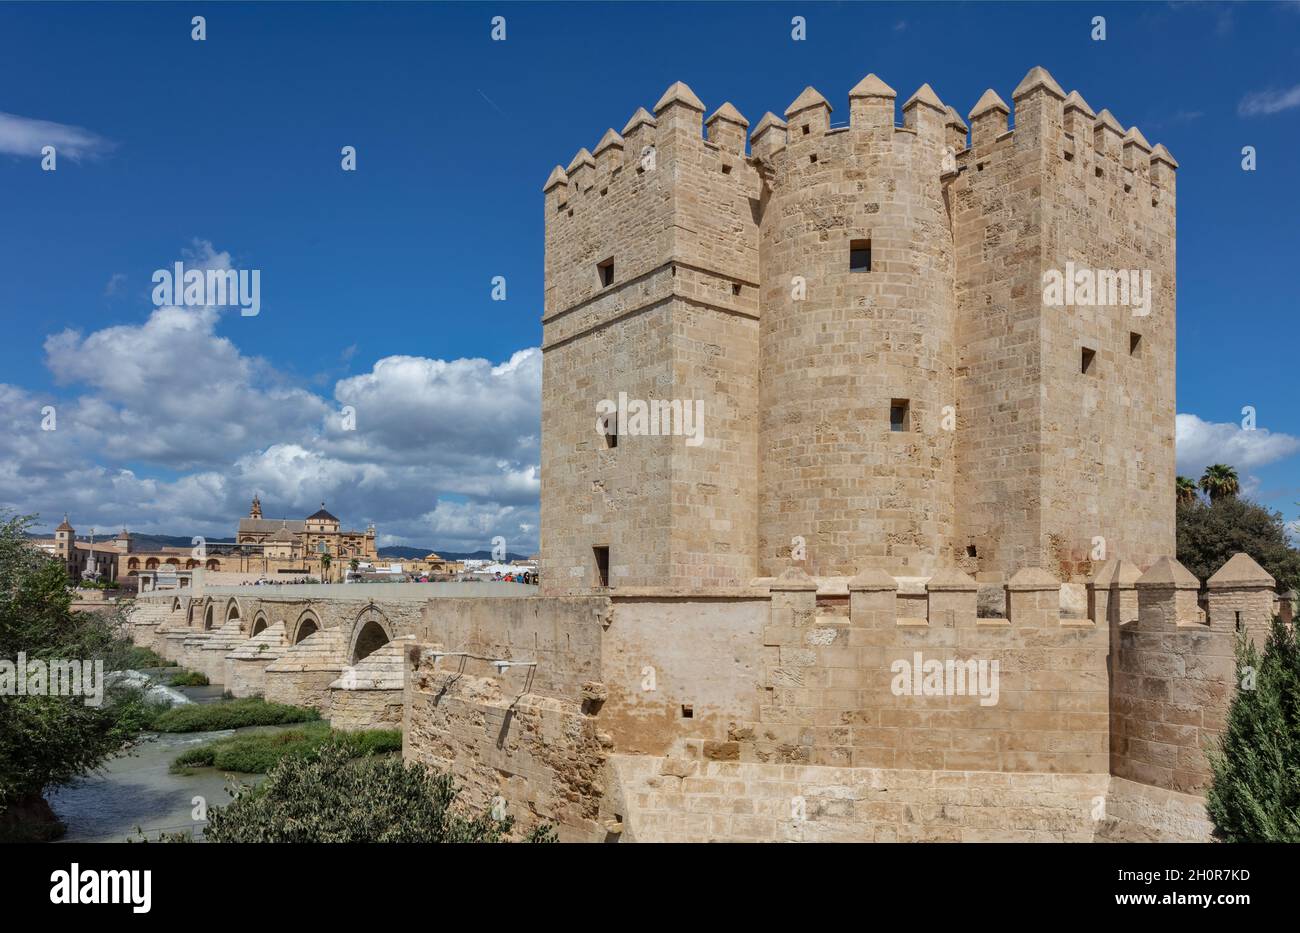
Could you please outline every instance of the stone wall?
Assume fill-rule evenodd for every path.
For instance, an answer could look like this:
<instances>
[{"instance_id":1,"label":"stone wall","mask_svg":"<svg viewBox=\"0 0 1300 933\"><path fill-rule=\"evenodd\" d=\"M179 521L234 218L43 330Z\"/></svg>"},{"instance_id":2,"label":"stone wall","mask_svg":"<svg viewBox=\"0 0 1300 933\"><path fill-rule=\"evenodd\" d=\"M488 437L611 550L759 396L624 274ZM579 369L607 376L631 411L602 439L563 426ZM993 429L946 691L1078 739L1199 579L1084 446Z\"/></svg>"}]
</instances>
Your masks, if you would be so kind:
<instances>
[{"instance_id":1,"label":"stone wall","mask_svg":"<svg viewBox=\"0 0 1300 933\"><path fill-rule=\"evenodd\" d=\"M565 170L558 165L545 186L546 250L541 470L548 489L542 500L542 588L549 595L590 589L598 584L593 547L609 548L610 584L637 586L670 583L695 586L742 584L755 574L757 500L735 478L757 472L758 317L757 172L743 157L744 120L732 111L710 121L710 140L701 139L702 103L680 83L669 89L651 115L639 110L620 135L610 128L592 156L582 148ZM615 447L595 430L598 402L618 400L621 392L634 401L703 402L703 443L688 444L683 436L630 435L626 423ZM597 266L613 261L612 283L603 284Z\"/></svg>"},{"instance_id":2,"label":"stone wall","mask_svg":"<svg viewBox=\"0 0 1300 933\"><path fill-rule=\"evenodd\" d=\"M961 771L1103 773L1107 770L1108 735L1107 630L1088 619L1062 618L1059 582L1041 570L1019 572L1008 585L1007 618L977 618L975 582L955 569L930 579L924 601L915 607L899 597L897 581L883 572L865 573L849 581L850 599L848 615L829 614L817 601L816 584L800 572L790 572L772 584L771 617L764 630L765 698L758 718L735 729L741 760L821 765ZM979 693L979 666L986 675L984 696ZM937 665L938 680L928 680Z\"/></svg>"},{"instance_id":3,"label":"stone wall","mask_svg":"<svg viewBox=\"0 0 1300 933\"><path fill-rule=\"evenodd\" d=\"M625 841L652 842L930 842L1093 841L1096 828L1094 814L1105 797L1109 779L1106 774L1046 774L832 767L750 762L724 762L618 755L611 759L619 790L610 797Z\"/></svg>"},{"instance_id":4,"label":"stone wall","mask_svg":"<svg viewBox=\"0 0 1300 933\"><path fill-rule=\"evenodd\" d=\"M501 797L521 833L542 822L553 823L564 841L589 841L598 836L606 746L596 728L596 719L584 713L581 703L529 693L515 678L496 679L485 662L447 657L435 662L426 650L408 672L403 725L405 759L455 774L462 793L460 801L478 813L491 808L496 797Z\"/></svg>"},{"instance_id":5,"label":"stone wall","mask_svg":"<svg viewBox=\"0 0 1300 933\"><path fill-rule=\"evenodd\" d=\"M329 714L331 728L336 730L351 731L382 728L398 729L403 727L404 703L402 690L335 690L331 691Z\"/></svg>"},{"instance_id":6,"label":"stone wall","mask_svg":"<svg viewBox=\"0 0 1300 933\"><path fill-rule=\"evenodd\" d=\"M1236 690L1235 646L1240 632L1262 643L1271 620L1274 580L1246 555L1238 554L1209 579L1209 617L1197 606L1198 580L1177 562L1165 557L1138 580L1139 618L1122 625L1116 653L1112 703L1111 773L1136 782L1185 793L1203 793L1210 783L1210 769L1207 754L1226 724L1228 709Z\"/></svg>"}]
</instances>

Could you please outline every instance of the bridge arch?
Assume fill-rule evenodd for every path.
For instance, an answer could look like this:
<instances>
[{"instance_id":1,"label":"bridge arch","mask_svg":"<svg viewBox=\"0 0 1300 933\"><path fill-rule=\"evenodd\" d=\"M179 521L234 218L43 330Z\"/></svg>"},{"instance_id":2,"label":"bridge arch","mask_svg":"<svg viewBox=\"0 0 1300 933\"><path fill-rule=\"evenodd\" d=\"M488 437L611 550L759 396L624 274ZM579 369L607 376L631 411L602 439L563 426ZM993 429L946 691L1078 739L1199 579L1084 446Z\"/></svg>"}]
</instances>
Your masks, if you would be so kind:
<instances>
[{"instance_id":1,"label":"bridge arch","mask_svg":"<svg viewBox=\"0 0 1300 933\"><path fill-rule=\"evenodd\" d=\"M313 610L307 609L301 614L295 623L290 643L295 645L321 629L320 621Z\"/></svg>"},{"instance_id":2,"label":"bridge arch","mask_svg":"<svg viewBox=\"0 0 1300 933\"><path fill-rule=\"evenodd\" d=\"M269 623L265 610L259 610L254 617L249 637L253 637L259 634L268 627Z\"/></svg>"},{"instance_id":3,"label":"bridge arch","mask_svg":"<svg viewBox=\"0 0 1300 933\"><path fill-rule=\"evenodd\" d=\"M239 620L241 617L239 606L236 597L231 597L226 607L225 616L225 621L228 622L232 620Z\"/></svg>"},{"instance_id":4,"label":"bridge arch","mask_svg":"<svg viewBox=\"0 0 1300 933\"><path fill-rule=\"evenodd\" d=\"M210 631L214 626L215 604L210 600L206 602L203 614L203 631Z\"/></svg>"},{"instance_id":5,"label":"bridge arch","mask_svg":"<svg viewBox=\"0 0 1300 933\"><path fill-rule=\"evenodd\" d=\"M353 622L348 655L350 664L355 664L392 640L395 634L391 622L379 608L372 604L361 611Z\"/></svg>"}]
</instances>

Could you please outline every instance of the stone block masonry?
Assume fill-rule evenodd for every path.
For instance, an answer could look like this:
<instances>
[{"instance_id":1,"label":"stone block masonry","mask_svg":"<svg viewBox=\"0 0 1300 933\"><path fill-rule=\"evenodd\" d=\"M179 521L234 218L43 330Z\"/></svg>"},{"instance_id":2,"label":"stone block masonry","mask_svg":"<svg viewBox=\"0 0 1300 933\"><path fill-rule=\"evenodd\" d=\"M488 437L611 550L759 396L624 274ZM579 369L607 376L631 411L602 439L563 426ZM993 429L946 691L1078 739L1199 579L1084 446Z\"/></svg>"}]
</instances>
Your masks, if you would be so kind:
<instances>
[{"instance_id":1,"label":"stone block masonry","mask_svg":"<svg viewBox=\"0 0 1300 933\"><path fill-rule=\"evenodd\" d=\"M580 593L604 586L734 588L780 573L799 552L811 576L850 576L869 566L906 578L957 566L980 582L1006 582L1019 568L1042 567L1061 580L1084 581L1110 553L1144 566L1173 551L1175 159L1034 67L1011 95L1015 112L989 89L970 113L971 128L925 84L903 103L897 124L895 91L871 74L849 92L848 125L833 126L831 102L807 87L779 117L765 113L744 147L749 121L728 103L712 112L679 81L656 104L552 172L543 189L546 226L542 470L542 584L547 594ZM624 393L633 398L703 402L704 443L688 447L680 437L621 435L615 445L594 430L598 402ZM1044 278L1067 269L1138 271L1151 281L1144 303L1081 303L1059 308L1044 301Z\"/></svg>"},{"instance_id":2,"label":"stone block masonry","mask_svg":"<svg viewBox=\"0 0 1300 933\"><path fill-rule=\"evenodd\" d=\"M596 596L431 599L419 605L419 621L355 663L347 655L367 624L403 611L383 602L289 645L281 620L262 628L226 656L232 689L317 707L341 729L402 726L405 759L453 772L473 810L504 805L524 831L541 822L555 824L565 840L1091 840L1206 839L1206 754L1221 732L1236 685L1233 649L1238 638L1263 639L1272 610L1274 581L1247 557L1238 554L1207 582L1206 612L1198 607L1199 582L1168 557L1142 572L1119 559L1105 563L1088 583L1085 611L1044 568L1022 568L980 612L979 584L954 567L918 581L869 569L850 579L813 578L797 568L742 592L632 591ZM130 627L138 641L153 641L151 629L181 623L189 613L141 600ZM899 665L922 677L916 654L945 672L924 690L898 688ZM327 620L336 615L322 598L279 606ZM251 627L278 608L268 598L255 613L239 610ZM946 679L949 665L966 664L964 681Z\"/></svg>"}]
</instances>

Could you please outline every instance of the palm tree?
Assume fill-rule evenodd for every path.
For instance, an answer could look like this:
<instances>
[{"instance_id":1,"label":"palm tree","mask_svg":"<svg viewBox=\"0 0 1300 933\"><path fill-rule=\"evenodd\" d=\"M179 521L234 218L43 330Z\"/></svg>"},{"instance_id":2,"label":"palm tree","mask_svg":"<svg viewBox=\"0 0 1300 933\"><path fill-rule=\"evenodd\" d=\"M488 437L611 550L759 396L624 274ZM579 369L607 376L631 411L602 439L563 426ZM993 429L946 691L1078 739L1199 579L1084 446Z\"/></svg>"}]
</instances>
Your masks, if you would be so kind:
<instances>
[{"instance_id":1,"label":"palm tree","mask_svg":"<svg viewBox=\"0 0 1300 933\"><path fill-rule=\"evenodd\" d=\"M1236 496L1240 490L1240 486L1236 470L1230 466L1222 464L1215 464L1207 467L1200 481L1200 488L1206 492L1212 503L1224 498L1230 498Z\"/></svg>"},{"instance_id":2,"label":"palm tree","mask_svg":"<svg viewBox=\"0 0 1300 933\"><path fill-rule=\"evenodd\" d=\"M1178 476L1176 479L1176 498L1178 503L1183 504L1191 504L1197 501L1198 489L1196 482L1191 478L1184 476Z\"/></svg>"},{"instance_id":3,"label":"palm tree","mask_svg":"<svg viewBox=\"0 0 1300 933\"><path fill-rule=\"evenodd\" d=\"M320 558L322 569L322 582L329 582L329 571L331 563L331 556L327 553L321 553Z\"/></svg>"}]
</instances>

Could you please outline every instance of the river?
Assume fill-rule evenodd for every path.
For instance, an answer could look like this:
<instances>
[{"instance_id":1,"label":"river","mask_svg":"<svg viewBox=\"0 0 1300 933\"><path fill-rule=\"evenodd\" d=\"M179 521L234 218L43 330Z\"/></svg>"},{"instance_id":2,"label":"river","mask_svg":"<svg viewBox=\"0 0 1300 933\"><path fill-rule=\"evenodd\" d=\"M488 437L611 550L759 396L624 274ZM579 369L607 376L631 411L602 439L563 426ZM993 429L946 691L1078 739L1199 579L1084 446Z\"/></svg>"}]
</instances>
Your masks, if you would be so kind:
<instances>
[{"instance_id":1,"label":"river","mask_svg":"<svg viewBox=\"0 0 1300 933\"><path fill-rule=\"evenodd\" d=\"M52 790L47 798L56 815L67 825L67 832L58 842L124 842L130 837L139 839L138 827L153 842L161 832L189 831L200 842L206 820L194 820L195 798L201 796L208 807L229 804L231 797L227 790L233 780L246 784L260 782L262 775L230 775L212 768L196 769L190 776L170 773L169 764L186 749L245 730L226 730L194 733L149 733L126 753L109 760L96 771L72 784ZM221 699L221 686L178 688L197 703Z\"/></svg>"}]
</instances>

